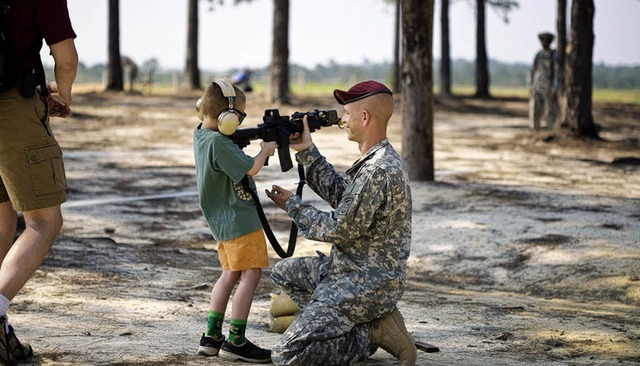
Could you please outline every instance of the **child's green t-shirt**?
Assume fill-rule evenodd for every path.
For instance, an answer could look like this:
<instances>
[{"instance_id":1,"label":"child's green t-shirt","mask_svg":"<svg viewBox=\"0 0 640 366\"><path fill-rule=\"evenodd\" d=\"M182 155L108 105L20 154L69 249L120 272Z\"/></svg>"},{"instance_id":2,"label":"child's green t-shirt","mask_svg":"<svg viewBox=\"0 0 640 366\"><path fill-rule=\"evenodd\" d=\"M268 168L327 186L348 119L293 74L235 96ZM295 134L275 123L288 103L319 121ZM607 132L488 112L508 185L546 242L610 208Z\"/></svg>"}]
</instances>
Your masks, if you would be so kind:
<instances>
[{"instance_id":1,"label":"child's green t-shirt","mask_svg":"<svg viewBox=\"0 0 640 366\"><path fill-rule=\"evenodd\" d=\"M193 143L195 160L197 185L201 209L214 237L218 242L233 239L254 232L262 227L252 196L242 188L241 180L253 165L253 158L247 155L229 138L214 130L197 128L194 133ZM255 183L250 179L251 186L255 189Z\"/></svg>"}]
</instances>

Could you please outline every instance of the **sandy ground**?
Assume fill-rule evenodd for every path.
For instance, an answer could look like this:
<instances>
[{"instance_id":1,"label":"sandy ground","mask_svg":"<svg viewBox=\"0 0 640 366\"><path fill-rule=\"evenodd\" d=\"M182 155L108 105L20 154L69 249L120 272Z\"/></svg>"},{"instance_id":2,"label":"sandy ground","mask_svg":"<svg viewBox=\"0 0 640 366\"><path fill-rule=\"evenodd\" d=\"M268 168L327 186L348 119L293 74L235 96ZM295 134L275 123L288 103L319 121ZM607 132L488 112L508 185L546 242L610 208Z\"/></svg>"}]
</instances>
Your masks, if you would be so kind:
<instances>
[{"instance_id":1,"label":"sandy ground","mask_svg":"<svg viewBox=\"0 0 640 366\"><path fill-rule=\"evenodd\" d=\"M414 338L439 346L440 353L419 352L418 365L640 365L640 170L636 164L619 164L619 158L640 157L640 107L596 105L594 113L606 141L577 142L555 134L532 134L527 128L525 100L480 101L455 99L436 104L435 148L437 176L435 183L413 182L413 246L408 268L408 288L399 306ZM84 94L75 96L75 116L68 120L53 120L54 130L63 148L70 190L68 203L64 205L65 226L42 267L13 301L9 316L21 339L32 344L37 355L32 365L195 365L230 364L214 358L196 356L198 340L205 327L209 290L220 272L214 243L197 205L191 139L197 121L192 109L197 95L192 93L174 97L145 97L133 94ZM247 336L260 346L271 347L280 336L269 332L269 293L277 291L266 272L256 295ZM358 158L357 146L346 139L345 132L335 127L319 130L312 136L323 153L342 171ZM259 189L275 183L293 189L297 180L295 169L283 174L275 157L257 178ZM270 221L281 242L287 241L289 220L263 194L262 201ZM281 108L282 115L312 109L339 109L330 98L314 97ZM249 96L249 124L259 122L266 106L259 94ZM297 256L328 249L327 244L298 239ZM401 151L400 116L397 112L389 135L393 144ZM393 365L395 360L381 349L365 365ZM307 188L302 196L323 207L327 207ZM257 141L245 150L251 154L257 152ZM279 258L271 251L273 264Z\"/></svg>"}]
</instances>

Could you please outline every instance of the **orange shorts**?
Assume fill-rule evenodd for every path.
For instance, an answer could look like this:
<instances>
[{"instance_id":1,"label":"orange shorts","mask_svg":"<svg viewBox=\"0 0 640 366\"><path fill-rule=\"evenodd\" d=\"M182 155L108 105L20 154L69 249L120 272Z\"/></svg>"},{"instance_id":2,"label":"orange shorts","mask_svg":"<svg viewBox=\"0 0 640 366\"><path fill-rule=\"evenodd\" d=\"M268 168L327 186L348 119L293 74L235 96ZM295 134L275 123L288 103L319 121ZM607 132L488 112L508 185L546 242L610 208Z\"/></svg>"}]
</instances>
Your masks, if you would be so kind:
<instances>
[{"instance_id":1,"label":"orange shorts","mask_svg":"<svg viewBox=\"0 0 640 366\"><path fill-rule=\"evenodd\" d=\"M218 242L218 256L223 270L239 271L252 268L268 268L269 264L266 245L263 230L261 229L251 233L231 240Z\"/></svg>"}]
</instances>

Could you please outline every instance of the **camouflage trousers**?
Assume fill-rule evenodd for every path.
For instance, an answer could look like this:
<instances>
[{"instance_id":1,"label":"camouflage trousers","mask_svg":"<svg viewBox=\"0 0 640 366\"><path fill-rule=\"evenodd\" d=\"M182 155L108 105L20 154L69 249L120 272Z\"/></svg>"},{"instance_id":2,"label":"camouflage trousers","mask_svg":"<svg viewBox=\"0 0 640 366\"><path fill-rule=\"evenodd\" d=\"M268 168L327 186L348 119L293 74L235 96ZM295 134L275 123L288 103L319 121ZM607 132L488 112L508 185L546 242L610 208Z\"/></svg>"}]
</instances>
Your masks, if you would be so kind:
<instances>
[{"instance_id":1,"label":"camouflage trousers","mask_svg":"<svg viewBox=\"0 0 640 366\"><path fill-rule=\"evenodd\" d=\"M280 341L272 349L272 360L275 365L350 365L369 356L376 349L370 349L369 340L369 330L367 324L357 324L353 322L334 305L324 302L322 294L316 293L312 300L311 296L322 279L326 276L329 259L323 255L316 257L291 258L280 261L273 269L271 277L299 306L302 310L283 335Z\"/></svg>"},{"instance_id":2,"label":"camouflage trousers","mask_svg":"<svg viewBox=\"0 0 640 366\"><path fill-rule=\"evenodd\" d=\"M545 130L552 130L555 126L555 120L558 114L558 107L555 98L551 97L548 91L540 91L538 92L534 92L529 101L529 114L530 128L536 131ZM545 123L543 127L543 119Z\"/></svg>"}]
</instances>

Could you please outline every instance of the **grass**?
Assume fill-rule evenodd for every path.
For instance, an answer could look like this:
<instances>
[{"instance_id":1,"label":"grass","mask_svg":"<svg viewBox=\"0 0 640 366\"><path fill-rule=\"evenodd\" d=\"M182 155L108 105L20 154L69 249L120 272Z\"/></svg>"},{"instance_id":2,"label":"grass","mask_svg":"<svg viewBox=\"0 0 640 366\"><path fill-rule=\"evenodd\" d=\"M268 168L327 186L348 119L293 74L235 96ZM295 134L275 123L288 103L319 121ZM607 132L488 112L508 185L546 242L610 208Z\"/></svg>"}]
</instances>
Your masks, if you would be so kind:
<instances>
[{"instance_id":1,"label":"grass","mask_svg":"<svg viewBox=\"0 0 640 366\"><path fill-rule=\"evenodd\" d=\"M593 94L593 102L599 102L633 104L640 104L640 89L594 89ZM350 85L342 84L343 85L331 84L307 83L303 87L292 82L291 87L293 93L298 94L323 95L331 95L334 89L348 89ZM525 87L516 87L494 86L490 88L491 94L496 97L507 97L528 98L528 89ZM462 86L457 85L453 86L453 95L470 96L475 93L475 86ZM260 84L255 87L256 91L264 91L264 85ZM439 89L435 87L434 92L437 95Z\"/></svg>"},{"instance_id":2,"label":"grass","mask_svg":"<svg viewBox=\"0 0 640 366\"><path fill-rule=\"evenodd\" d=\"M594 102L616 103L631 104L640 104L640 89L594 89L592 96ZM524 87L512 87L494 86L489 88L492 96L499 97L511 97L528 98L528 90ZM453 91L454 95L470 96L475 93L475 86L454 86ZM437 93L437 90L433 92Z\"/></svg>"},{"instance_id":3,"label":"grass","mask_svg":"<svg viewBox=\"0 0 640 366\"><path fill-rule=\"evenodd\" d=\"M613 89L595 89L593 93L593 97L594 101L603 102L621 103L628 104L640 104L640 89L621 90Z\"/></svg>"},{"instance_id":4,"label":"grass","mask_svg":"<svg viewBox=\"0 0 640 366\"><path fill-rule=\"evenodd\" d=\"M640 104L640 89L593 89L593 102L632 104ZM332 95L334 89L348 89L350 85L344 84L334 84L306 83L303 85L296 83L291 83L291 92L300 95ZM514 87L492 86L489 92L496 97L507 97L528 98L528 90L524 87ZM150 90L150 94L159 95L171 95L176 93L170 84L154 84ZM454 85L452 89L454 95L465 96L472 96L475 92L475 86L468 86ZM74 84L74 91L78 92L101 91L103 87L99 84ZM254 91L259 92L265 92L265 87L264 83L254 83ZM138 86L138 90L146 94L149 93L147 87ZM434 93L437 95L439 89L435 88Z\"/></svg>"}]
</instances>

